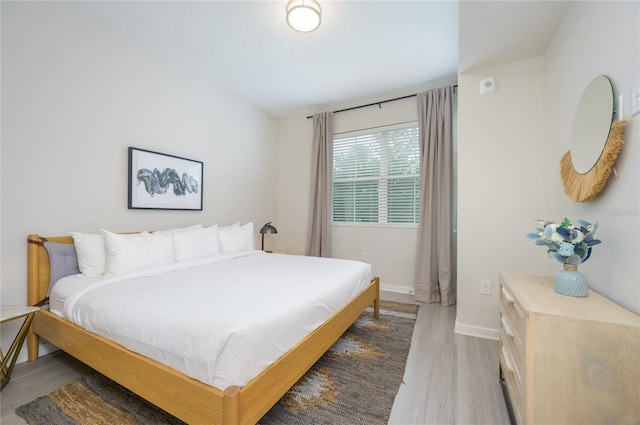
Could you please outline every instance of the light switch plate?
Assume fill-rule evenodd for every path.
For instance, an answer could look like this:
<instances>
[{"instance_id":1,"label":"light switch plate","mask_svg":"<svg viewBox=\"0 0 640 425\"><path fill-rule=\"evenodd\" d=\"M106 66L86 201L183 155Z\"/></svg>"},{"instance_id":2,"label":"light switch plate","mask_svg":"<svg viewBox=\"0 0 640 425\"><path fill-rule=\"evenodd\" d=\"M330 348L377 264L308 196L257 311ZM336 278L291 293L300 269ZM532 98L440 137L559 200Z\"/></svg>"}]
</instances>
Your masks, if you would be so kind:
<instances>
[{"instance_id":1,"label":"light switch plate","mask_svg":"<svg viewBox=\"0 0 640 425\"><path fill-rule=\"evenodd\" d=\"M638 86L637 86L632 89L631 104L631 109L632 115L636 115L636 114L640 113L640 85Z\"/></svg>"},{"instance_id":2,"label":"light switch plate","mask_svg":"<svg viewBox=\"0 0 640 425\"><path fill-rule=\"evenodd\" d=\"M491 285L491 281L486 280L482 280L481 283L481 288L480 290L481 294L486 295L491 295L491 291L492 289Z\"/></svg>"}]
</instances>

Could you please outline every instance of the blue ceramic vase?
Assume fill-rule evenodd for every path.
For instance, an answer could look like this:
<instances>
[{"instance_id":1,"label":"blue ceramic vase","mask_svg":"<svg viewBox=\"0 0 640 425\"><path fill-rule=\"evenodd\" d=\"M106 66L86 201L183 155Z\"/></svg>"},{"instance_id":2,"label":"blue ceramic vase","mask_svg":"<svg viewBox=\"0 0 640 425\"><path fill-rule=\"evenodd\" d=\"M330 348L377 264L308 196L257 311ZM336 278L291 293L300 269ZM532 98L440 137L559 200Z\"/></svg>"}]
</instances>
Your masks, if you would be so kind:
<instances>
[{"instance_id":1,"label":"blue ceramic vase","mask_svg":"<svg viewBox=\"0 0 640 425\"><path fill-rule=\"evenodd\" d=\"M587 280L585 276L577 270L577 266L573 266L564 264L564 270L557 272L555 280L555 291L558 293L569 296L578 297L588 297L588 289Z\"/></svg>"}]
</instances>

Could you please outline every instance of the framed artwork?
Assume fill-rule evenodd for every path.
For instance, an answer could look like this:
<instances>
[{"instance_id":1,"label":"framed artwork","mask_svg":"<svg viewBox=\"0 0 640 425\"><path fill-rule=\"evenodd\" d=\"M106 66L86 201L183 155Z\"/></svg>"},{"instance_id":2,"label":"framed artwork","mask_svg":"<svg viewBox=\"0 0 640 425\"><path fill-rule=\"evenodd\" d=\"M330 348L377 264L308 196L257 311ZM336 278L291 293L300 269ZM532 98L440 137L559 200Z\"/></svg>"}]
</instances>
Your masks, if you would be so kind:
<instances>
[{"instance_id":1,"label":"framed artwork","mask_svg":"<svg viewBox=\"0 0 640 425\"><path fill-rule=\"evenodd\" d=\"M128 209L135 209L199 210L203 210L203 189L203 162L136 148L129 147Z\"/></svg>"}]
</instances>

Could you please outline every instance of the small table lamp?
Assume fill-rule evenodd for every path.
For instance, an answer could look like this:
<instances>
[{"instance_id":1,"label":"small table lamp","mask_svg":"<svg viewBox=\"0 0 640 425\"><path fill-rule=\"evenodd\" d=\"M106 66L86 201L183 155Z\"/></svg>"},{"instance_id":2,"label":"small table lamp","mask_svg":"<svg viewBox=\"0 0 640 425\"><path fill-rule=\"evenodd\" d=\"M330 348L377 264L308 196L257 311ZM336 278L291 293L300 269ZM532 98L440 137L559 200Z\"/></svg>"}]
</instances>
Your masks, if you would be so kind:
<instances>
[{"instance_id":1,"label":"small table lamp","mask_svg":"<svg viewBox=\"0 0 640 425\"><path fill-rule=\"evenodd\" d=\"M260 230L261 235L262 233L262 249L264 252L264 235L267 234L277 234L278 232L276 228L272 225L271 226L271 222L267 222Z\"/></svg>"}]
</instances>

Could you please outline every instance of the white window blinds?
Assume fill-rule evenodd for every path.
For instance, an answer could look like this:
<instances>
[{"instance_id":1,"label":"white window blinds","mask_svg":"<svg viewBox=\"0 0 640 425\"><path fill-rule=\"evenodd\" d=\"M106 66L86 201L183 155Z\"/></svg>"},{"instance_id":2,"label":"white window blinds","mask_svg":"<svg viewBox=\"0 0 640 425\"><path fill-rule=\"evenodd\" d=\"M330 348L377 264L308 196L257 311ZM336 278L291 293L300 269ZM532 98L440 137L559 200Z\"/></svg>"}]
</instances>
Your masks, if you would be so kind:
<instances>
[{"instance_id":1,"label":"white window blinds","mask_svg":"<svg viewBox=\"0 0 640 425\"><path fill-rule=\"evenodd\" d=\"M384 127L336 135L334 139L333 170L332 221L338 223L417 224L419 219L420 191L420 158L417 123L408 123Z\"/></svg>"}]
</instances>

